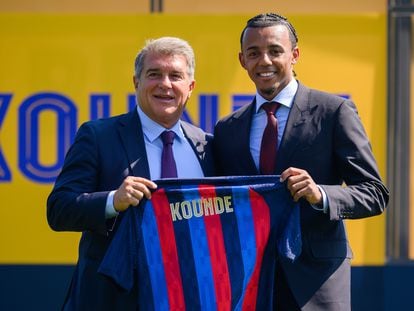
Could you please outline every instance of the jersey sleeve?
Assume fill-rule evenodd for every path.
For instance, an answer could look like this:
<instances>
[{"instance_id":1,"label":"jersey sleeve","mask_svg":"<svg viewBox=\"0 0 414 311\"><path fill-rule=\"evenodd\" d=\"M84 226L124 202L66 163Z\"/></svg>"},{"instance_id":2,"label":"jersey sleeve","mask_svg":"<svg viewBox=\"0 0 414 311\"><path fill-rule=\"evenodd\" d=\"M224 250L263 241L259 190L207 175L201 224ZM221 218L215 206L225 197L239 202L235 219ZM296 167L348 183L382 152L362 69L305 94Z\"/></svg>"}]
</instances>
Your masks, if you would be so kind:
<instances>
[{"instance_id":1,"label":"jersey sleeve","mask_svg":"<svg viewBox=\"0 0 414 311\"><path fill-rule=\"evenodd\" d=\"M137 208L130 207L124 214L117 230L99 267L98 272L110 278L118 285L126 291L130 291L134 284L134 275L135 263L137 259L137 250L138 240L136 224L137 224L136 218L138 217Z\"/></svg>"}]
</instances>

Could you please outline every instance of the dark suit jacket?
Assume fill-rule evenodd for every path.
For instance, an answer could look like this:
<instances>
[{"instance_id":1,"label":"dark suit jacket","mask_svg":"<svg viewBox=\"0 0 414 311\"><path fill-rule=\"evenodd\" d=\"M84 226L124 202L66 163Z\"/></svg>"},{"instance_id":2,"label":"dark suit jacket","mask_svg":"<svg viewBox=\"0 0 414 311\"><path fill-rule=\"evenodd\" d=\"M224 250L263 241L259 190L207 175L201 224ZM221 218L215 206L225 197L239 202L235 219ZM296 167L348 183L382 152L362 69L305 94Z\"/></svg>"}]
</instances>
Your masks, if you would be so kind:
<instances>
[{"instance_id":1,"label":"dark suit jacket","mask_svg":"<svg viewBox=\"0 0 414 311\"><path fill-rule=\"evenodd\" d=\"M329 203L329 215L315 210L305 201L301 201L301 223L303 243L302 256L295 262L282 261L282 265L295 298L303 310L350 310L350 267L349 260L352 256L342 219L356 219L382 214L388 201L388 191L381 181L370 145L353 102L337 96L310 89L300 83L291 109L278 153L275 175L279 174L289 167L295 167L307 170L317 184L321 185L326 192ZM255 105L254 101L217 123L214 133L214 150L216 161L216 169L219 175L253 175L259 174L250 152L250 128ZM348 187L343 187L344 182Z\"/></svg>"},{"instance_id":2,"label":"dark suit jacket","mask_svg":"<svg viewBox=\"0 0 414 311\"><path fill-rule=\"evenodd\" d=\"M129 293L122 292L111 282L96 272L120 220L122 212L118 218L112 231L114 220L106 221L105 216L105 208L107 196L110 191L118 188L126 177L130 175L148 178L150 174L141 124L135 108L132 112L107 119L87 122L79 128L75 141L67 153L64 165L47 202L47 217L50 227L57 231L83 231L79 247L79 258L68 294L64 305L64 310L135 310L137 301L136 288ZM200 129L183 122L182 127L200 162L202 168L206 176L213 175L212 149L211 144L212 136L205 133Z\"/></svg>"}]
</instances>

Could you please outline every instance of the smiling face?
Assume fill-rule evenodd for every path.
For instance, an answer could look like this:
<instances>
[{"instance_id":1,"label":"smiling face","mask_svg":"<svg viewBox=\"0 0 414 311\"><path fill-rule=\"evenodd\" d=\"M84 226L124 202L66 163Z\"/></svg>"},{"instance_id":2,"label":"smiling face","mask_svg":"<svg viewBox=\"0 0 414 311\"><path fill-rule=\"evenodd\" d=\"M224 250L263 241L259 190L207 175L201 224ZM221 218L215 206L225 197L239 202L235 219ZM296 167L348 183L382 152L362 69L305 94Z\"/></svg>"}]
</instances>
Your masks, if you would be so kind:
<instances>
[{"instance_id":1,"label":"smiling face","mask_svg":"<svg viewBox=\"0 0 414 311\"><path fill-rule=\"evenodd\" d=\"M242 50L239 54L239 59L241 64L247 71L251 80L255 83L258 93L266 99L271 100L293 79L293 67L299 57L299 51L298 47L293 47L289 37L289 32L285 25L277 25L273 26L258 28L247 28L244 34L242 44Z\"/></svg>"},{"instance_id":2,"label":"smiling face","mask_svg":"<svg viewBox=\"0 0 414 311\"><path fill-rule=\"evenodd\" d=\"M186 59L183 55L167 55L151 52L145 56L143 69L139 77L134 76L134 84L139 105L145 114L154 121L166 128L171 128L180 118L187 102L195 85L195 81L191 79L188 74L188 67Z\"/></svg>"}]
</instances>

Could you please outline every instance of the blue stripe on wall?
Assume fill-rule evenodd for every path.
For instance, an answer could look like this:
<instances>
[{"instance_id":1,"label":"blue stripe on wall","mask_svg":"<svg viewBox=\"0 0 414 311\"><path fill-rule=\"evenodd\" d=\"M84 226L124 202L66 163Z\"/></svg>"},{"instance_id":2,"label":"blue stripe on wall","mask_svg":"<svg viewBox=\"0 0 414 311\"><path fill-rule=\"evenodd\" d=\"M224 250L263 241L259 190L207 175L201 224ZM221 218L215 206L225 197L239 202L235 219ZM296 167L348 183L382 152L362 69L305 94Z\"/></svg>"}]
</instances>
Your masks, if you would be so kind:
<instances>
[{"instance_id":1,"label":"blue stripe on wall","mask_svg":"<svg viewBox=\"0 0 414 311\"><path fill-rule=\"evenodd\" d=\"M73 265L0 265L0 310L12 311L17 310L59 310L64 299L74 269ZM370 266L352 267L352 311L358 311L374 310L379 311L411 310L413 304L414 284L414 264L404 263L404 264L381 266Z\"/></svg>"},{"instance_id":2,"label":"blue stripe on wall","mask_svg":"<svg viewBox=\"0 0 414 311\"><path fill-rule=\"evenodd\" d=\"M66 294L74 269L74 265L0 265L0 310L14 311L15 310L60 310Z\"/></svg>"}]
</instances>

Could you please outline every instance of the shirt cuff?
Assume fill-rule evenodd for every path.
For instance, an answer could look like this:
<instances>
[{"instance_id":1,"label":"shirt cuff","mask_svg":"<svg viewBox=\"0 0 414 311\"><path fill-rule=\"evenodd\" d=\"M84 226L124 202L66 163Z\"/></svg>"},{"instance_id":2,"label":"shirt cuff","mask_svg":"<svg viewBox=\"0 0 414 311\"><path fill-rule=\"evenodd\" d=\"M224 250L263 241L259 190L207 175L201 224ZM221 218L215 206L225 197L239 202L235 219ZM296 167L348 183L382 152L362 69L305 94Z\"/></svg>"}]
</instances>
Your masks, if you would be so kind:
<instances>
[{"instance_id":1,"label":"shirt cuff","mask_svg":"<svg viewBox=\"0 0 414 311\"><path fill-rule=\"evenodd\" d=\"M317 186L320 191L322 195L322 207L314 204L311 204L312 208L318 211L320 211L326 214L327 213L329 208L327 196L323 188L318 185Z\"/></svg>"},{"instance_id":2,"label":"shirt cuff","mask_svg":"<svg viewBox=\"0 0 414 311\"><path fill-rule=\"evenodd\" d=\"M108 219L118 216L119 212L116 211L113 204L113 200L115 191L110 191L112 192L109 192L106 203L105 214L105 218Z\"/></svg>"}]
</instances>

